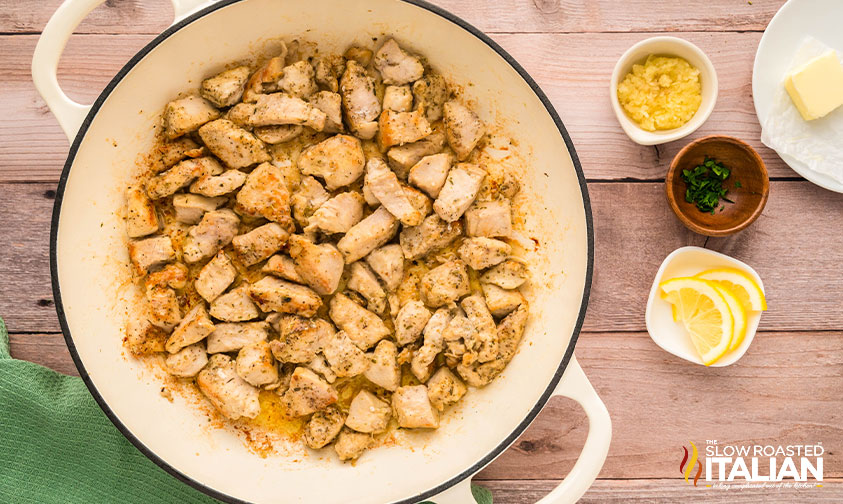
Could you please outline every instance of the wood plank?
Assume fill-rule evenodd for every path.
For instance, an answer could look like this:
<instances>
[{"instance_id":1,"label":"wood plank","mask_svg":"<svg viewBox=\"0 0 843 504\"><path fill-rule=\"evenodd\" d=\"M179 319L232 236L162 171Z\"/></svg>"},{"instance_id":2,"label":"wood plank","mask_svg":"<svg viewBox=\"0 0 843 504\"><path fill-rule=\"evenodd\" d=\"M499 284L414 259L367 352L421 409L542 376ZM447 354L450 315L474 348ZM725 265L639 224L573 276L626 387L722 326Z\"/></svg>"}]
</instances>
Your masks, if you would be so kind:
<instances>
[{"instance_id":1,"label":"wood plank","mask_svg":"<svg viewBox=\"0 0 843 504\"><path fill-rule=\"evenodd\" d=\"M610 0L589 1L583 0L501 0L494 2L479 2L475 0L434 0L433 2L487 32L594 32L635 31L736 31L763 30L784 0L756 0L752 2L724 0L686 0L682 2L661 2L655 10L650 0L630 0L620 3ZM121 0L107 2L92 13L79 28L78 33L158 33L172 22L172 6L168 1ZM0 33L25 33L40 32L59 4L61 0L44 0L37 2L18 2L3 0L0 4Z\"/></svg>"},{"instance_id":2,"label":"wood plank","mask_svg":"<svg viewBox=\"0 0 843 504\"><path fill-rule=\"evenodd\" d=\"M629 140L618 125L607 97L607 87L614 63L627 47L648 35L643 34L617 33L613 34L503 34L493 36L522 63L549 96L570 132L587 177L592 180L617 179L658 180L663 178L671 159L689 139L655 147L640 146ZM37 36L0 36L0 53L8 56L0 61L0 72L7 77L0 84L0 106L8 112L0 120L0 181L56 181L67 155L68 143L45 104L35 90L30 77L31 55ZM772 177L791 177L796 174L782 162L775 153L760 144L760 130L751 101L751 71L754 53L760 33L685 33L684 37L697 44L709 54L718 70L720 85L718 103L710 119L691 138L714 133L734 135L747 141L760 151ZM152 37L148 35L84 35L72 37L60 67L59 78L72 98L91 103L122 65Z\"/></svg>"},{"instance_id":3,"label":"wood plank","mask_svg":"<svg viewBox=\"0 0 843 504\"><path fill-rule=\"evenodd\" d=\"M10 335L10 352L13 358L33 362L52 369L61 373L75 376L79 375L69 353L62 334L14 334Z\"/></svg>"}]
</instances>

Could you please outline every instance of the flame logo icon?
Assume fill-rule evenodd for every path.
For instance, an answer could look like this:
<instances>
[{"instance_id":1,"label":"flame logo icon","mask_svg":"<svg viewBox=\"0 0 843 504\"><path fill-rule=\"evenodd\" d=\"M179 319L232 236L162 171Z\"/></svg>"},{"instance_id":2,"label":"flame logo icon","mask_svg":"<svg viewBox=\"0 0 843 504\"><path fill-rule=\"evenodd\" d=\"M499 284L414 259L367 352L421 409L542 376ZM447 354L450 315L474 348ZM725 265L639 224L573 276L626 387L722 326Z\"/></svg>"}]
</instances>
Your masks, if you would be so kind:
<instances>
[{"instance_id":1,"label":"flame logo icon","mask_svg":"<svg viewBox=\"0 0 843 504\"><path fill-rule=\"evenodd\" d=\"M696 487L702 471L702 464L698 462L698 450L695 444L689 441L692 448L689 461L689 452L687 448L683 446L684 454L683 458L680 464L680 473L683 474L686 482L690 483L689 478L695 464L698 466L696 473L693 480L694 485Z\"/></svg>"}]
</instances>

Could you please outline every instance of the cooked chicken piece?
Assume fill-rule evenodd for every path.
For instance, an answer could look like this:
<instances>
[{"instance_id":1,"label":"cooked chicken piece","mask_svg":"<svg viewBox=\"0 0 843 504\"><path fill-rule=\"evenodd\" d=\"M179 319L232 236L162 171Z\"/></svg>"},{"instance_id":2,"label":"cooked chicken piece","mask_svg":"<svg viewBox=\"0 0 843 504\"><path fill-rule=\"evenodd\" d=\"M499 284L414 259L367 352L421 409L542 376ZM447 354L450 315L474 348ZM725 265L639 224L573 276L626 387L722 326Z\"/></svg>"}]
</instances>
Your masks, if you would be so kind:
<instances>
[{"instance_id":1,"label":"cooked chicken piece","mask_svg":"<svg viewBox=\"0 0 843 504\"><path fill-rule=\"evenodd\" d=\"M219 111L208 101L198 96L187 96L187 97L169 102L164 111L165 133L169 139L174 139L186 133L193 131L208 122L217 119L220 115Z\"/></svg>"},{"instance_id":2,"label":"cooked chicken piece","mask_svg":"<svg viewBox=\"0 0 843 504\"><path fill-rule=\"evenodd\" d=\"M342 253L345 258L345 262L349 264L358 260L389 241L395 234L399 226L397 219L384 207L379 207L370 215L352 227L337 243L337 247Z\"/></svg>"},{"instance_id":3,"label":"cooked chicken piece","mask_svg":"<svg viewBox=\"0 0 843 504\"><path fill-rule=\"evenodd\" d=\"M458 250L459 257L474 270L481 270L499 264L505 260L511 254L511 246L505 242L491 238L479 237L474 238L468 238L464 240Z\"/></svg>"},{"instance_id":4,"label":"cooked chicken piece","mask_svg":"<svg viewBox=\"0 0 843 504\"><path fill-rule=\"evenodd\" d=\"M251 72L248 66L240 66L235 68L221 72L215 76L203 81L200 90L201 95L206 99L218 107L229 107L238 103L241 99Z\"/></svg>"},{"instance_id":5,"label":"cooked chicken piece","mask_svg":"<svg viewBox=\"0 0 843 504\"><path fill-rule=\"evenodd\" d=\"M385 431L392 414L392 412L389 404L381 400L376 396L370 392L364 389L359 392L352 401L349 407L348 415L345 422L346 426L358 432L369 433L377 433Z\"/></svg>"},{"instance_id":6,"label":"cooked chicken piece","mask_svg":"<svg viewBox=\"0 0 843 504\"><path fill-rule=\"evenodd\" d=\"M402 306L395 318L395 339L400 346L408 345L418 339L430 319L431 314L421 301L413 300Z\"/></svg>"},{"instance_id":7,"label":"cooked chicken piece","mask_svg":"<svg viewBox=\"0 0 843 504\"><path fill-rule=\"evenodd\" d=\"M266 264L262 267L261 272L271 274L286 280L302 284L305 283L304 279L300 276L296 270L294 261L289 256L277 254L269 258Z\"/></svg>"},{"instance_id":8,"label":"cooked chicken piece","mask_svg":"<svg viewBox=\"0 0 843 504\"><path fill-rule=\"evenodd\" d=\"M339 293L332 298L329 304L329 314L334 323L348 335L360 349L367 350L382 339L388 336L391 332L380 318L375 314L359 305L343 294Z\"/></svg>"},{"instance_id":9,"label":"cooked chicken piece","mask_svg":"<svg viewBox=\"0 0 843 504\"><path fill-rule=\"evenodd\" d=\"M244 346L267 340L268 336L268 324L263 321L258 322L232 323L221 323L215 324L215 330L208 336L206 341L208 353L221 353L237 351L244 347Z\"/></svg>"},{"instance_id":10,"label":"cooked chicken piece","mask_svg":"<svg viewBox=\"0 0 843 504\"><path fill-rule=\"evenodd\" d=\"M321 86L328 89L329 92L337 93L339 89L338 81L339 77L343 72L345 68L345 61L341 56L335 55L328 55L315 58L313 62L316 82Z\"/></svg>"},{"instance_id":11,"label":"cooked chicken piece","mask_svg":"<svg viewBox=\"0 0 843 504\"><path fill-rule=\"evenodd\" d=\"M485 133L485 128L482 122L475 113L460 103L453 101L449 101L444 104L443 109L443 113L446 136L449 145L456 154L459 161L465 160L471 153L474 148Z\"/></svg>"},{"instance_id":12,"label":"cooked chicken piece","mask_svg":"<svg viewBox=\"0 0 843 504\"><path fill-rule=\"evenodd\" d=\"M408 226L414 226L421 223L424 216L411 202L403 187L399 182L397 177L387 166L383 161L377 158L371 158L367 164L366 182L372 194L387 210L404 224Z\"/></svg>"},{"instance_id":13,"label":"cooked chicken piece","mask_svg":"<svg viewBox=\"0 0 843 504\"><path fill-rule=\"evenodd\" d=\"M231 168L242 168L270 160L270 156L266 150L265 145L252 134L226 119L218 119L199 128L199 135L209 150Z\"/></svg>"},{"instance_id":14,"label":"cooked chicken piece","mask_svg":"<svg viewBox=\"0 0 843 504\"><path fill-rule=\"evenodd\" d=\"M256 107L254 103L238 103L229 109L223 117L224 118L241 127L250 126L251 117L254 112Z\"/></svg>"},{"instance_id":15,"label":"cooked chicken piece","mask_svg":"<svg viewBox=\"0 0 843 504\"><path fill-rule=\"evenodd\" d=\"M214 331L215 326L210 319L203 303L200 302L188 312L170 336L165 345L166 350L172 354L177 352L187 346L198 342L202 340Z\"/></svg>"},{"instance_id":16,"label":"cooked chicken piece","mask_svg":"<svg viewBox=\"0 0 843 504\"><path fill-rule=\"evenodd\" d=\"M344 331L340 331L327 338L322 351L333 372L339 377L351 377L359 375L366 371L370 364L370 361L362 350L355 345L355 344Z\"/></svg>"},{"instance_id":17,"label":"cooked chicken piece","mask_svg":"<svg viewBox=\"0 0 843 504\"><path fill-rule=\"evenodd\" d=\"M392 396L392 405L397 418L399 427L408 428L439 428L439 415L437 410L433 408L428 397L428 390L426 386L422 385L409 386L399 387Z\"/></svg>"},{"instance_id":18,"label":"cooked chicken piece","mask_svg":"<svg viewBox=\"0 0 843 504\"><path fill-rule=\"evenodd\" d=\"M352 132L358 137L365 140L372 139L377 132L378 125L377 120L381 112L381 105L375 93L373 81L367 73L365 68L357 62L352 60L347 62L346 69L340 81L340 90L345 118Z\"/></svg>"},{"instance_id":19,"label":"cooked chicken piece","mask_svg":"<svg viewBox=\"0 0 843 504\"><path fill-rule=\"evenodd\" d=\"M526 304L522 304L519 308L502 320L497 328L498 344L498 354L494 360L480 364L475 363L471 365L463 363L457 364L457 371L469 386L481 387L486 385L496 378L514 356L525 329L528 316L528 309Z\"/></svg>"},{"instance_id":20,"label":"cooked chicken piece","mask_svg":"<svg viewBox=\"0 0 843 504\"><path fill-rule=\"evenodd\" d=\"M317 245L302 235L291 235L289 239L289 252L295 263L297 272L313 290L322 295L329 295L336 291L344 269L343 257L333 244L327 243Z\"/></svg>"},{"instance_id":21,"label":"cooked chicken piece","mask_svg":"<svg viewBox=\"0 0 843 504\"><path fill-rule=\"evenodd\" d=\"M260 226L245 234L239 235L233 238L232 243L235 250L239 255L242 261L247 267L258 263L266 259L281 249L290 235L277 223L272 222L261 226Z\"/></svg>"},{"instance_id":22,"label":"cooked chicken piece","mask_svg":"<svg viewBox=\"0 0 843 504\"><path fill-rule=\"evenodd\" d=\"M216 298L211 304L209 312L211 316L217 319L228 322L241 322L255 319L259 316L260 312L253 302L249 295L249 286L244 284Z\"/></svg>"},{"instance_id":23,"label":"cooked chicken piece","mask_svg":"<svg viewBox=\"0 0 843 504\"><path fill-rule=\"evenodd\" d=\"M465 212L466 232L468 236L495 237L507 237L511 235L512 230L511 219L511 203L507 200L496 200L485 202L477 203L470 208Z\"/></svg>"},{"instance_id":24,"label":"cooked chicken piece","mask_svg":"<svg viewBox=\"0 0 843 504\"><path fill-rule=\"evenodd\" d=\"M379 206L380 204L379 200L375 197L370 188L369 185L367 176L364 176L364 182L362 188L362 193L365 201L369 206L374 207Z\"/></svg>"},{"instance_id":25,"label":"cooked chicken piece","mask_svg":"<svg viewBox=\"0 0 843 504\"><path fill-rule=\"evenodd\" d=\"M216 209L228 200L223 197L210 198L194 194L176 194L173 199L173 204L176 214L175 216L177 221L187 224L197 224L202 218L205 213Z\"/></svg>"},{"instance_id":26,"label":"cooked chicken piece","mask_svg":"<svg viewBox=\"0 0 843 504\"><path fill-rule=\"evenodd\" d=\"M492 315L497 318L503 317L507 315L525 302L523 295L517 290L509 290L503 289L493 284L483 283L482 288L487 306Z\"/></svg>"},{"instance_id":27,"label":"cooked chicken piece","mask_svg":"<svg viewBox=\"0 0 843 504\"><path fill-rule=\"evenodd\" d=\"M150 322L154 325L168 331L172 330L181 320L181 315L178 301L175 291L170 287L153 285L149 287L146 292L148 313L147 315Z\"/></svg>"},{"instance_id":28,"label":"cooked chicken piece","mask_svg":"<svg viewBox=\"0 0 843 504\"><path fill-rule=\"evenodd\" d=\"M433 205L434 210L444 220L451 222L458 220L474 201L479 191L482 182L486 175L486 171L476 165L467 163L459 163L449 171L446 181Z\"/></svg>"},{"instance_id":29,"label":"cooked chicken piece","mask_svg":"<svg viewBox=\"0 0 843 504\"><path fill-rule=\"evenodd\" d=\"M370 361L368 369L364 372L364 376L373 383L389 391L395 391L400 384L401 375L401 371L397 361L398 352L395 343L389 340L381 340L372 352L366 354Z\"/></svg>"},{"instance_id":30,"label":"cooked chicken piece","mask_svg":"<svg viewBox=\"0 0 843 504\"><path fill-rule=\"evenodd\" d=\"M498 340L496 328L494 320L483 298L479 294L474 294L463 299L460 304L466 314L469 321L476 331L473 335L474 337L465 340L465 344L469 353L475 354L479 362L487 362L492 360L497 356L498 348Z\"/></svg>"},{"instance_id":31,"label":"cooked chicken piece","mask_svg":"<svg viewBox=\"0 0 843 504\"><path fill-rule=\"evenodd\" d=\"M428 306L437 307L456 301L470 292L468 275L465 263L459 260L451 260L431 270L423 276L420 287L420 293L422 298Z\"/></svg>"},{"instance_id":32,"label":"cooked chicken piece","mask_svg":"<svg viewBox=\"0 0 843 504\"><path fill-rule=\"evenodd\" d=\"M340 432L334 445L334 449L341 461L355 460L360 457L364 451L370 447L373 441L371 435L354 431L345 427Z\"/></svg>"},{"instance_id":33,"label":"cooked chicken piece","mask_svg":"<svg viewBox=\"0 0 843 504\"><path fill-rule=\"evenodd\" d=\"M127 325L127 336L125 341L125 345L133 355L138 356L153 354L165 351L165 343L169 336L164 330L154 326L148 321L146 317L131 317Z\"/></svg>"},{"instance_id":34,"label":"cooked chicken piece","mask_svg":"<svg viewBox=\"0 0 843 504\"><path fill-rule=\"evenodd\" d=\"M318 180L311 176L307 176L302 178L300 185L297 191L292 193L291 204L296 221L300 224L302 228L306 228L309 224L309 220L316 210L330 198L330 194L324 188Z\"/></svg>"},{"instance_id":35,"label":"cooked chicken piece","mask_svg":"<svg viewBox=\"0 0 843 504\"><path fill-rule=\"evenodd\" d=\"M433 198L437 198L446 180L449 171L451 167L451 159L449 154L445 153L441 153L424 157L410 169L408 180L410 184L424 191Z\"/></svg>"},{"instance_id":36,"label":"cooked chicken piece","mask_svg":"<svg viewBox=\"0 0 843 504\"><path fill-rule=\"evenodd\" d=\"M133 240L128 243L129 256L132 264L134 273L138 276L143 276L152 268L162 265L175 259L175 253L170 236L154 236L140 240Z\"/></svg>"},{"instance_id":37,"label":"cooked chicken piece","mask_svg":"<svg viewBox=\"0 0 843 504\"><path fill-rule=\"evenodd\" d=\"M264 163L255 168L248 176L244 185L236 197L236 209L239 213L253 217L262 217L279 224L290 232L292 225L292 220L290 214L290 194L284 182L284 173L281 168L269 163Z\"/></svg>"},{"instance_id":38,"label":"cooked chicken piece","mask_svg":"<svg viewBox=\"0 0 843 504\"><path fill-rule=\"evenodd\" d=\"M300 125L288 124L282 125L263 126L254 128L254 134L262 141L268 144L274 145L290 141L298 137L304 131L304 127Z\"/></svg>"},{"instance_id":39,"label":"cooked chicken piece","mask_svg":"<svg viewBox=\"0 0 843 504\"><path fill-rule=\"evenodd\" d=\"M210 357L208 365L198 374L196 382L200 390L219 411L226 417L232 420L236 420L242 417L255 418L260 412L259 393L258 389L250 385L237 374L235 361L225 354L216 354Z\"/></svg>"},{"instance_id":40,"label":"cooked chicken piece","mask_svg":"<svg viewBox=\"0 0 843 504\"><path fill-rule=\"evenodd\" d=\"M151 153L148 160L151 169L153 173L159 173L167 169L186 158L190 157L193 158L201 156L204 152L204 148L188 137L182 137L171 141L163 141L156 145L155 149Z\"/></svg>"},{"instance_id":41,"label":"cooked chicken piece","mask_svg":"<svg viewBox=\"0 0 843 504\"><path fill-rule=\"evenodd\" d=\"M528 280L529 273L527 267L524 263L510 259L492 268L484 273L480 278L481 283L493 284L503 289L516 289Z\"/></svg>"},{"instance_id":42,"label":"cooked chicken piece","mask_svg":"<svg viewBox=\"0 0 843 504\"><path fill-rule=\"evenodd\" d=\"M183 255L185 262L194 263L214 255L222 248L230 243L238 231L240 220L232 210L225 209L205 213L201 221L189 230L183 245Z\"/></svg>"},{"instance_id":43,"label":"cooked chicken piece","mask_svg":"<svg viewBox=\"0 0 843 504\"><path fill-rule=\"evenodd\" d=\"M428 396L431 403L438 411L444 411L445 407L455 404L467 393L467 386L449 369L443 366L437 370L429 380L426 385L428 389Z\"/></svg>"},{"instance_id":44,"label":"cooked chicken piece","mask_svg":"<svg viewBox=\"0 0 843 504\"><path fill-rule=\"evenodd\" d=\"M353 60L360 64L363 67L368 67L371 62L374 53L370 49L353 46L349 47L343 55L345 59L349 60Z\"/></svg>"},{"instance_id":45,"label":"cooked chicken piece","mask_svg":"<svg viewBox=\"0 0 843 504\"><path fill-rule=\"evenodd\" d=\"M432 212L432 200L421 191L409 186L402 186L405 196L409 199L410 203L423 217L426 216Z\"/></svg>"},{"instance_id":46,"label":"cooked chicken piece","mask_svg":"<svg viewBox=\"0 0 843 504\"><path fill-rule=\"evenodd\" d=\"M336 406L330 406L324 410L316 412L311 418L305 427L304 434L304 440L306 445L312 449L321 449L330 443L340 432L345 422L345 416Z\"/></svg>"},{"instance_id":47,"label":"cooked chicken piece","mask_svg":"<svg viewBox=\"0 0 843 504\"><path fill-rule=\"evenodd\" d=\"M330 383L334 383L338 377L333 371L325 359L323 355L319 354L314 359L307 363L307 367L319 374L327 381Z\"/></svg>"},{"instance_id":48,"label":"cooked chicken piece","mask_svg":"<svg viewBox=\"0 0 843 504\"><path fill-rule=\"evenodd\" d=\"M203 341L186 347L174 354L168 355L165 361L165 368L169 374L177 377L186 378L191 378L197 375L205 366L208 362L208 358Z\"/></svg>"},{"instance_id":49,"label":"cooked chicken piece","mask_svg":"<svg viewBox=\"0 0 843 504\"><path fill-rule=\"evenodd\" d=\"M368 264L371 268L385 284L388 291L392 292L396 290L402 281L404 272L404 257L401 246L397 244L390 244L374 250L365 259Z\"/></svg>"},{"instance_id":50,"label":"cooked chicken piece","mask_svg":"<svg viewBox=\"0 0 843 504\"><path fill-rule=\"evenodd\" d=\"M401 86L386 86L383 99L383 109L398 112L407 112L412 109L413 101L413 95L408 85Z\"/></svg>"},{"instance_id":51,"label":"cooked chicken piece","mask_svg":"<svg viewBox=\"0 0 843 504\"><path fill-rule=\"evenodd\" d=\"M477 331L466 316L462 313L457 313L452 318L443 332L443 339L447 342L451 342L465 340L476 339L476 336L474 335Z\"/></svg>"},{"instance_id":52,"label":"cooked chicken piece","mask_svg":"<svg viewBox=\"0 0 843 504\"><path fill-rule=\"evenodd\" d=\"M344 131L344 126L342 122L342 98L337 92L321 91L310 97L310 103L317 109L326 114L326 121L323 130L326 133L339 133Z\"/></svg>"},{"instance_id":53,"label":"cooked chicken piece","mask_svg":"<svg viewBox=\"0 0 843 504\"><path fill-rule=\"evenodd\" d=\"M127 203L127 211L126 220L128 237L133 238L137 238L157 232L159 228L159 222L156 211L154 206L143 189L137 186L132 186L128 188L126 195Z\"/></svg>"},{"instance_id":54,"label":"cooked chicken piece","mask_svg":"<svg viewBox=\"0 0 843 504\"><path fill-rule=\"evenodd\" d=\"M233 169L216 176L206 175L202 176L191 185L190 192L202 195L208 197L216 197L225 195L234 191L243 185L247 178L247 174L238 170Z\"/></svg>"},{"instance_id":55,"label":"cooked chicken piece","mask_svg":"<svg viewBox=\"0 0 843 504\"><path fill-rule=\"evenodd\" d=\"M381 286L372 270L361 260L351 264L351 272L347 284L347 288L354 290L363 296L367 301L367 306L369 310L379 314L383 313L386 308L386 293Z\"/></svg>"},{"instance_id":56,"label":"cooked chicken piece","mask_svg":"<svg viewBox=\"0 0 843 504\"><path fill-rule=\"evenodd\" d=\"M359 192L351 191L336 195L322 204L308 220L309 224L305 231L320 230L327 234L346 233L349 229L362 220L364 200Z\"/></svg>"},{"instance_id":57,"label":"cooked chicken piece","mask_svg":"<svg viewBox=\"0 0 843 504\"><path fill-rule=\"evenodd\" d=\"M311 362L323 348L327 341L333 338L336 331L327 321L320 319L310 319L294 315L285 315L280 317L277 327L279 338L270 343L273 354L279 361L292 363L303 364Z\"/></svg>"},{"instance_id":58,"label":"cooked chicken piece","mask_svg":"<svg viewBox=\"0 0 843 504\"><path fill-rule=\"evenodd\" d=\"M416 81L413 85L412 89L416 107L423 110L428 121L432 123L442 118L443 112L443 105L447 99L448 91L446 83L444 78L437 74L429 74Z\"/></svg>"},{"instance_id":59,"label":"cooked chicken piece","mask_svg":"<svg viewBox=\"0 0 843 504\"><path fill-rule=\"evenodd\" d=\"M218 175L224 171L223 167L215 158L208 156L198 158L183 160L168 170L148 180L146 185L147 193L151 199L159 199L171 195L180 189L187 186L198 177Z\"/></svg>"},{"instance_id":60,"label":"cooked chicken piece","mask_svg":"<svg viewBox=\"0 0 843 504\"><path fill-rule=\"evenodd\" d=\"M269 92L276 89L278 80L282 77L287 49L282 41L282 49L280 55L270 58L264 66L256 71L250 78L247 84L242 100L245 102L255 102L261 94Z\"/></svg>"},{"instance_id":61,"label":"cooked chicken piece","mask_svg":"<svg viewBox=\"0 0 843 504\"><path fill-rule=\"evenodd\" d=\"M406 84L417 80L423 76L424 68L420 61L415 57L410 55L401 48L393 39L389 39L375 54L374 59L374 65L382 75L384 84Z\"/></svg>"},{"instance_id":62,"label":"cooked chicken piece","mask_svg":"<svg viewBox=\"0 0 843 504\"><path fill-rule=\"evenodd\" d=\"M297 314L306 317L311 317L316 314L317 309L323 304L319 295L308 287L287 282L268 275L250 286L250 296L264 312L275 311L285 313Z\"/></svg>"},{"instance_id":63,"label":"cooked chicken piece","mask_svg":"<svg viewBox=\"0 0 843 504\"><path fill-rule=\"evenodd\" d=\"M327 189L331 191L355 182L363 173L365 159L361 143L358 139L348 135L336 135L304 150L298 160L298 166L303 174L316 176L322 178L325 182Z\"/></svg>"},{"instance_id":64,"label":"cooked chicken piece","mask_svg":"<svg viewBox=\"0 0 843 504\"><path fill-rule=\"evenodd\" d=\"M418 380L423 383L427 381L431 374L434 361L437 355L444 350L445 345L444 332L448 325L452 317L449 309L445 308L441 308L435 312L426 325L424 329L424 339L423 344L413 355L411 362L411 370Z\"/></svg>"},{"instance_id":65,"label":"cooked chicken piece","mask_svg":"<svg viewBox=\"0 0 843 504\"><path fill-rule=\"evenodd\" d=\"M154 286L167 287L175 289L181 289L186 286L189 272L187 267L183 264L179 263L171 263L159 270L148 274L145 280L145 285L148 289Z\"/></svg>"},{"instance_id":66,"label":"cooked chicken piece","mask_svg":"<svg viewBox=\"0 0 843 504\"><path fill-rule=\"evenodd\" d=\"M273 383L279 380L278 368L270 350L269 343L265 341L259 341L244 346L239 350L236 360L236 371L239 376L247 382L256 387Z\"/></svg>"},{"instance_id":67,"label":"cooked chicken piece","mask_svg":"<svg viewBox=\"0 0 843 504\"><path fill-rule=\"evenodd\" d=\"M275 93L271 94L258 96L255 109L248 123L254 126L287 125L300 125L309 127L316 131L320 131L324 129L327 118L326 114L302 99L283 93Z\"/></svg>"},{"instance_id":68,"label":"cooked chicken piece","mask_svg":"<svg viewBox=\"0 0 843 504\"><path fill-rule=\"evenodd\" d=\"M289 387L283 397L288 416L295 417L304 416L323 409L337 402L338 396L337 391L329 384L308 368L297 366L291 378Z\"/></svg>"},{"instance_id":69,"label":"cooked chicken piece","mask_svg":"<svg viewBox=\"0 0 843 504\"><path fill-rule=\"evenodd\" d=\"M315 73L313 67L306 61L299 61L284 67L282 76L278 82L280 89L295 97L302 98L306 98L313 94L318 90L315 79Z\"/></svg>"},{"instance_id":70,"label":"cooked chicken piece","mask_svg":"<svg viewBox=\"0 0 843 504\"><path fill-rule=\"evenodd\" d=\"M387 154L387 159L390 166L401 179L406 179L410 169L424 157L430 155L438 153L442 150L445 140L445 135L439 131L435 131L425 138L416 142L394 147L389 150Z\"/></svg>"},{"instance_id":71,"label":"cooked chicken piece","mask_svg":"<svg viewBox=\"0 0 843 504\"><path fill-rule=\"evenodd\" d=\"M397 112L387 109L382 112L379 121L379 134L378 139L381 149L384 150L396 145L402 145L415 142L431 134L433 130L421 110L417 110L410 112Z\"/></svg>"},{"instance_id":72,"label":"cooked chicken piece","mask_svg":"<svg viewBox=\"0 0 843 504\"><path fill-rule=\"evenodd\" d=\"M296 366L292 364L279 364L279 378L276 383L264 386L264 390L273 390L278 396L283 398L284 394L289 390L289 386L291 381L292 375Z\"/></svg>"},{"instance_id":73,"label":"cooked chicken piece","mask_svg":"<svg viewBox=\"0 0 843 504\"><path fill-rule=\"evenodd\" d=\"M236 277L237 271L226 254L222 250L201 269L194 283L194 286L198 294L208 302L211 303L229 287Z\"/></svg>"},{"instance_id":74,"label":"cooked chicken piece","mask_svg":"<svg viewBox=\"0 0 843 504\"><path fill-rule=\"evenodd\" d=\"M401 231L399 240L405 259L414 260L418 259L447 246L462 234L462 223L458 221L449 223L444 221L437 215L430 215L418 226L406 227Z\"/></svg>"}]
</instances>

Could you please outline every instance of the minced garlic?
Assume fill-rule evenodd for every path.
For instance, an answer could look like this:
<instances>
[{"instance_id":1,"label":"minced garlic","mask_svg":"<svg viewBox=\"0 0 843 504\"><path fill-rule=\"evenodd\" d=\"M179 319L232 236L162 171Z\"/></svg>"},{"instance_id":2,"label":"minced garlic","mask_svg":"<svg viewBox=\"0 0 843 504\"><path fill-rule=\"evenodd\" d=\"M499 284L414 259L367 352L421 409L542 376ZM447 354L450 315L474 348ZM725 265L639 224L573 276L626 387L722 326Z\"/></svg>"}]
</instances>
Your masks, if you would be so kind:
<instances>
[{"instance_id":1,"label":"minced garlic","mask_svg":"<svg viewBox=\"0 0 843 504\"><path fill-rule=\"evenodd\" d=\"M675 57L650 55L644 64L633 65L632 71L619 83L617 92L619 101L629 117L643 129L648 131L665 130L677 128L688 122L695 114L701 104L701 91L700 72L683 58Z\"/></svg>"}]
</instances>

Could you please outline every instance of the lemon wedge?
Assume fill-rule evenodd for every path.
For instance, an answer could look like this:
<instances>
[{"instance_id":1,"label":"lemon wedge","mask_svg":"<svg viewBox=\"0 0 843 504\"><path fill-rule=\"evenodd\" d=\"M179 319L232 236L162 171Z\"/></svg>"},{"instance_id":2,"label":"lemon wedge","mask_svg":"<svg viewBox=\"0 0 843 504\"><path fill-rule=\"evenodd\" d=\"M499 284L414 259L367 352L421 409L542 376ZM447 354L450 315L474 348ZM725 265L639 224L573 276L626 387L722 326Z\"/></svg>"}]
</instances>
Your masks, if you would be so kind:
<instances>
[{"instance_id":1,"label":"lemon wedge","mask_svg":"<svg viewBox=\"0 0 843 504\"><path fill-rule=\"evenodd\" d=\"M745 272L735 268L719 268L707 270L696 275L695 277L715 282L720 285L730 290L738 299L746 311L765 311L767 307L765 296L759 285L755 281L752 277Z\"/></svg>"},{"instance_id":2,"label":"lemon wedge","mask_svg":"<svg viewBox=\"0 0 843 504\"><path fill-rule=\"evenodd\" d=\"M711 365L728 351L734 334L734 318L722 290L714 282L694 277L681 277L665 281L660 286L664 294L665 299L676 307L676 318L682 321L703 363L707 366Z\"/></svg>"},{"instance_id":3,"label":"lemon wedge","mask_svg":"<svg viewBox=\"0 0 843 504\"><path fill-rule=\"evenodd\" d=\"M746 335L747 327L747 313L743 305L734 293L729 289L714 281L715 286L724 298L729 306L730 311L733 317L733 336L728 349L730 351L736 349L743 341Z\"/></svg>"}]
</instances>

